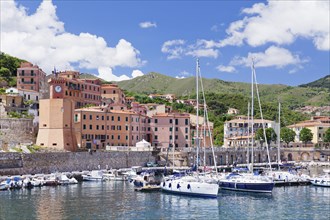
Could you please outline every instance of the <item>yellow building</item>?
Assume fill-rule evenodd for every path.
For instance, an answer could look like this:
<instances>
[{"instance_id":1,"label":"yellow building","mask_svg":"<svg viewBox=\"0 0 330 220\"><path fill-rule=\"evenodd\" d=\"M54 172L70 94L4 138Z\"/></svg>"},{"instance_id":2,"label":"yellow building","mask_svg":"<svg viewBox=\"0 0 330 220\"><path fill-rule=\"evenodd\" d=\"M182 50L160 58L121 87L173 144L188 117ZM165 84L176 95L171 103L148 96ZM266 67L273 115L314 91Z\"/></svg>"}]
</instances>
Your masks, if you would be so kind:
<instances>
[{"instance_id":1,"label":"yellow building","mask_svg":"<svg viewBox=\"0 0 330 220\"><path fill-rule=\"evenodd\" d=\"M289 128L296 132L295 141L296 142L301 142L299 138L300 136L300 132L303 128L307 128L310 129L313 134L313 138L311 142L314 144L322 144L325 136L325 132L329 127L330 129L330 117L328 116L316 116L311 118L311 120L304 121L299 123L288 126L288 128Z\"/></svg>"}]
</instances>

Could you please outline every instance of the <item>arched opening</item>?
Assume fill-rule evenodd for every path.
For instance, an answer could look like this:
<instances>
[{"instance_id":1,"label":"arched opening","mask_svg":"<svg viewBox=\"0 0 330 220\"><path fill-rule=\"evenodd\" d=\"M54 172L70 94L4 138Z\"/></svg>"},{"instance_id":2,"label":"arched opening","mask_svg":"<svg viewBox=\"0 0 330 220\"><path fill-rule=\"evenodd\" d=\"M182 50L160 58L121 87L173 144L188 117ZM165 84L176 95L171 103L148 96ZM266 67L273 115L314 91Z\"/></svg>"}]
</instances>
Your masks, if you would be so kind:
<instances>
[{"instance_id":1,"label":"arched opening","mask_svg":"<svg viewBox=\"0 0 330 220\"><path fill-rule=\"evenodd\" d=\"M261 154L259 152L258 157L258 162L261 163Z\"/></svg>"},{"instance_id":2,"label":"arched opening","mask_svg":"<svg viewBox=\"0 0 330 220\"><path fill-rule=\"evenodd\" d=\"M292 154L290 152L288 155L288 161L292 161L293 159Z\"/></svg>"},{"instance_id":3,"label":"arched opening","mask_svg":"<svg viewBox=\"0 0 330 220\"><path fill-rule=\"evenodd\" d=\"M231 156L231 164L233 164L234 160L234 156L232 154Z\"/></svg>"}]
</instances>

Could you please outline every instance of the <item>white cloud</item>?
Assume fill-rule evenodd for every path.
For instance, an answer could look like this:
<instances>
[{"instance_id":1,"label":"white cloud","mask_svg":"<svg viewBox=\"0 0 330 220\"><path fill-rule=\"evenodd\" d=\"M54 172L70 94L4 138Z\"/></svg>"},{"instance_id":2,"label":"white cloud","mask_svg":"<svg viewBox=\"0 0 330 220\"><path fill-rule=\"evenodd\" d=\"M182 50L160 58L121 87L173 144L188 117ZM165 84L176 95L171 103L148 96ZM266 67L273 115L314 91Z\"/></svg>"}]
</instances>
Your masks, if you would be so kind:
<instances>
[{"instance_id":1,"label":"white cloud","mask_svg":"<svg viewBox=\"0 0 330 220\"><path fill-rule=\"evenodd\" d=\"M184 48L185 47L181 46L185 44L185 41L181 39L177 39L179 40L172 40L164 42L161 49L162 52L165 53L169 54L167 58L168 59L174 59L181 58L181 57L184 52Z\"/></svg>"},{"instance_id":2,"label":"white cloud","mask_svg":"<svg viewBox=\"0 0 330 220\"><path fill-rule=\"evenodd\" d=\"M275 46L271 46L264 52L254 53L250 53L245 57L235 57L230 63L230 65L240 65L251 66L252 60L253 59L256 67L267 67L274 66L278 68L281 68L288 65L293 65L299 67L303 63L307 62L309 60L305 59L302 59L297 55L292 54L290 51L284 48L277 47Z\"/></svg>"},{"instance_id":3,"label":"white cloud","mask_svg":"<svg viewBox=\"0 0 330 220\"><path fill-rule=\"evenodd\" d=\"M220 65L217 67L217 71L218 70L221 72L227 72L231 73L236 72L236 70L234 66L228 66Z\"/></svg>"},{"instance_id":4,"label":"white cloud","mask_svg":"<svg viewBox=\"0 0 330 220\"><path fill-rule=\"evenodd\" d=\"M175 78L180 79L184 79L186 77L184 76L175 76Z\"/></svg>"},{"instance_id":5,"label":"white cloud","mask_svg":"<svg viewBox=\"0 0 330 220\"><path fill-rule=\"evenodd\" d=\"M132 74L132 78L136 78L137 77L145 75L144 74L142 71L138 70L133 70Z\"/></svg>"},{"instance_id":6,"label":"white cloud","mask_svg":"<svg viewBox=\"0 0 330 220\"><path fill-rule=\"evenodd\" d=\"M186 71L182 71L180 74L180 75L185 76L190 76L191 74L190 73Z\"/></svg>"},{"instance_id":7,"label":"white cloud","mask_svg":"<svg viewBox=\"0 0 330 220\"><path fill-rule=\"evenodd\" d=\"M50 1L43 1L35 12L30 15L27 13L27 9L17 4L13 0L1 1L1 51L37 64L49 74L55 65L58 70L65 69L81 68L92 69L98 69L102 71L101 75L105 73L106 68L110 69L118 66L125 67L137 67L146 63L139 58L140 52L134 48L132 44L124 39L120 39L114 47L109 47L104 38L88 33L73 34L65 31L64 24L56 15L56 6Z\"/></svg>"},{"instance_id":8,"label":"white cloud","mask_svg":"<svg viewBox=\"0 0 330 220\"><path fill-rule=\"evenodd\" d=\"M330 5L329 1L269 1L267 4L261 3L254 4L252 8L247 8L242 10L242 13L246 14L245 18L241 20L233 22L226 31L229 36L221 42L221 46L232 45L240 46L245 42L251 46L260 46L269 43L274 43L278 45L285 45L293 43L298 37L310 39L314 42L315 47L320 50L330 50L330 38L329 31L330 21L329 17Z\"/></svg>"},{"instance_id":9,"label":"white cloud","mask_svg":"<svg viewBox=\"0 0 330 220\"><path fill-rule=\"evenodd\" d=\"M144 74L142 71L138 70L133 70L130 78L129 76L128 76L124 74L119 76L118 76L114 74L113 73L112 69L108 67L99 67L98 69L99 75L97 76L107 81L119 81L128 80L132 79L136 77L143 76Z\"/></svg>"},{"instance_id":10,"label":"white cloud","mask_svg":"<svg viewBox=\"0 0 330 220\"><path fill-rule=\"evenodd\" d=\"M172 40L164 42L161 50L163 53L167 53L168 55L167 59L178 59L183 57L184 56L202 57L206 57L217 58L219 53L217 49L213 48L220 44L213 41L205 40L197 40L195 44L193 44L186 46L184 40L178 39L180 40Z\"/></svg>"},{"instance_id":11,"label":"white cloud","mask_svg":"<svg viewBox=\"0 0 330 220\"><path fill-rule=\"evenodd\" d=\"M142 22L138 25L142 28L152 28L152 27L156 28L157 26L158 25L154 22L146 21L147 22Z\"/></svg>"}]
</instances>

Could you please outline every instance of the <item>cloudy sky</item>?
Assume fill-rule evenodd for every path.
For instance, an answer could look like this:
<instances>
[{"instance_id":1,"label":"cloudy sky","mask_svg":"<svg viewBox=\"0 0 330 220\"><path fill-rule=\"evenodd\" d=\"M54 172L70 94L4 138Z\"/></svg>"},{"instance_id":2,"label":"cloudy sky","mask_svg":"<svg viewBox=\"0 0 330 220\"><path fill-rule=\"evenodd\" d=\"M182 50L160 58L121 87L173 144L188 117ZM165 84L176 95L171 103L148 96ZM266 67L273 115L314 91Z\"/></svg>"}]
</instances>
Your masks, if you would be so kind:
<instances>
[{"instance_id":1,"label":"cloudy sky","mask_svg":"<svg viewBox=\"0 0 330 220\"><path fill-rule=\"evenodd\" d=\"M179 78L193 76L195 71L195 59L199 57L202 75L208 78L217 78L228 81L250 82L251 71L250 67L252 58L254 59L259 83L297 85L318 79L329 74L330 26L329 1L164 1L41 1L37 0L25 1L1 0L0 15L1 28L0 51L33 62L50 74L54 67L58 70L67 70L72 69L95 74L107 80L123 80L133 78L153 71Z\"/></svg>"}]
</instances>

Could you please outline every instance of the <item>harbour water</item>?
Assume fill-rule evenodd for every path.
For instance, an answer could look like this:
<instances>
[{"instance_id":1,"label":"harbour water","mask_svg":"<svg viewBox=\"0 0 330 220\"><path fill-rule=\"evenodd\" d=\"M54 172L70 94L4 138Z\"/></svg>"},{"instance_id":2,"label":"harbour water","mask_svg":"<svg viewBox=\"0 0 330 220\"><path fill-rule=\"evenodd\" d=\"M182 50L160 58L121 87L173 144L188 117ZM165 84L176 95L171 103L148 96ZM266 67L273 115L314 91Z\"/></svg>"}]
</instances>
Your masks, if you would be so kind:
<instances>
[{"instance_id":1,"label":"harbour water","mask_svg":"<svg viewBox=\"0 0 330 220\"><path fill-rule=\"evenodd\" d=\"M134 191L133 185L127 182L85 182L75 185L36 188L7 191L0 191L0 220L35 219L150 219L301 219L330 219L330 188L315 187L311 185L305 186L275 187L272 194L259 194L239 192L224 191L220 190L218 199L207 199L167 194L160 191L147 193Z\"/></svg>"}]
</instances>

